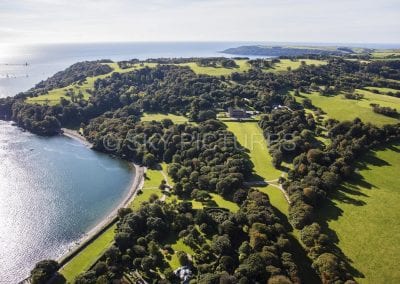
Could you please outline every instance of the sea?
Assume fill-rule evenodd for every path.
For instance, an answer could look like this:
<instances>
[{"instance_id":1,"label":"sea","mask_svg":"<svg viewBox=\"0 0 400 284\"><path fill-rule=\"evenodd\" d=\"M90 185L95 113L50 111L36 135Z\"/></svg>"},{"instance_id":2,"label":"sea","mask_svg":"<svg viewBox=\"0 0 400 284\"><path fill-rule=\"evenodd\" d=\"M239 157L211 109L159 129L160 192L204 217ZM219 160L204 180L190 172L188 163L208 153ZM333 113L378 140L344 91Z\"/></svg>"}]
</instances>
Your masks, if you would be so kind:
<instances>
[{"instance_id":1,"label":"sea","mask_svg":"<svg viewBox=\"0 0 400 284\"><path fill-rule=\"evenodd\" d=\"M0 283L16 283L28 276L35 263L43 259L56 259L65 254L83 238L86 233L113 211L128 193L134 174L128 163L91 150L79 142L66 137L39 137L19 129L10 122L0 121ZM27 90L46 78L78 61L105 59L119 60L157 58L204 57L220 56L233 57L220 52L227 48L253 44L270 44L257 42L143 42L135 43L56 44L18 45L0 44L0 98L14 95ZM370 47L393 48L388 45L375 45Z\"/></svg>"}]
</instances>

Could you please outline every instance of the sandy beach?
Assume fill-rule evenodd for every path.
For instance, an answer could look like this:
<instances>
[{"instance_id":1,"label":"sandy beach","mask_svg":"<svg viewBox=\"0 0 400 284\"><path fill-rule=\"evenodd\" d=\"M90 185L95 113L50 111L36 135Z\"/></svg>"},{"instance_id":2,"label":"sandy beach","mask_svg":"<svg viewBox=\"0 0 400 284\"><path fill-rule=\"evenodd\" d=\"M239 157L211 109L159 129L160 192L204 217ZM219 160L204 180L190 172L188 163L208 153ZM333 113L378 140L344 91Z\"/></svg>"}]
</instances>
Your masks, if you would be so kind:
<instances>
[{"instance_id":1,"label":"sandy beach","mask_svg":"<svg viewBox=\"0 0 400 284\"><path fill-rule=\"evenodd\" d=\"M144 176L145 168L133 163L134 171L134 177L128 193L126 196L117 207L100 222L83 236L67 253L58 258L59 263L63 266L72 258L76 255L92 241L97 238L100 233L106 228L107 228L117 220L118 209L126 207L133 201L137 194L139 190L143 188L144 180ZM87 141L84 137L74 130L66 129L63 128L63 135L76 140L91 148L92 144Z\"/></svg>"}]
</instances>

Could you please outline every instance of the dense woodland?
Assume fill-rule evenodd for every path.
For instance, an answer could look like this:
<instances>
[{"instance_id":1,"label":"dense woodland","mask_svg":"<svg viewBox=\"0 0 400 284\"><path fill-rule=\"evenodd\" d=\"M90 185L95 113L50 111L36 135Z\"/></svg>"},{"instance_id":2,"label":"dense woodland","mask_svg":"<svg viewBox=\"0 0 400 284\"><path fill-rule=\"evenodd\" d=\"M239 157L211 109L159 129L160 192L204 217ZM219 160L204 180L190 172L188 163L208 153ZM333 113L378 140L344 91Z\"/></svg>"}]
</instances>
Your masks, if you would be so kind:
<instances>
[{"instance_id":1,"label":"dense woodland","mask_svg":"<svg viewBox=\"0 0 400 284\"><path fill-rule=\"evenodd\" d=\"M153 199L136 211L120 210L115 243L92 269L78 278L77 283L108 283L115 279L120 279L124 271L137 270L156 283L174 283L178 281L166 263L163 254L171 254L171 247L166 244L168 238L182 238L195 252L193 259L179 251L179 263L191 267L195 276L192 283L308 283L299 272L303 263L296 263L294 245L289 236L289 231L282 219L277 216L266 195L244 184L252 178L253 166L245 150L239 146L234 136L216 117L218 112L234 106L253 109L262 113L259 124L269 145L275 168L284 169L286 163L293 164L286 179L281 180L283 187L290 197L289 220L293 227L301 231L301 239L312 262L312 267L324 283L353 283L348 263L333 247L332 242L322 229L315 215L316 210L354 171L354 161L374 147L400 138L400 124L379 127L358 120L341 122L330 118L319 125L313 115L305 113L304 106L311 109L312 103L306 100L301 105L296 99L296 94L317 91L324 95L336 95L340 90L353 95L348 99L361 99L354 96L354 89L369 86L388 86L399 89L400 61L375 61L368 63L327 56L328 64L320 66L302 65L299 69L277 74L262 72L272 63L262 60L251 60L251 71L217 77L196 74L189 68L171 64L189 62L182 59L156 59L147 61L160 64L153 68L146 67L122 74L114 73L110 76L96 81L90 99L73 102L65 100L55 106L26 104L24 98L42 94L55 87L62 87L90 76L110 72L110 67L99 62L85 62L76 64L41 83L31 90L15 97L0 100L0 117L13 120L20 126L40 135L58 135L62 126L71 125L81 126L85 137L93 144L96 150L106 152L151 168L162 162L168 163L168 173L174 182L173 194L182 199L206 197L209 192L215 192L240 205L240 209L236 214L219 208L193 209L190 202L168 203ZM170 120L140 122L142 112L159 112L179 114L189 118L190 123L175 124ZM198 60L200 66L214 66L235 67L233 60L217 58ZM36 267L32 275L39 275L54 272L55 263L45 263ZM392 116L393 110L374 106L374 111ZM139 60L119 62L120 68L129 68ZM322 134L330 143L326 146L316 138Z\"/></svg>"},{"instance_id":2,"label":"dense woodland","mask_svg":"<svg viewBox=\"0 0 400 284\"><path fill-rule=\"evenodd\" d=\"M236 215L220 209L193 210L190 202L184 202L176 204L163 204L158 201L143 205L137 212L126 210L120 211L120 219L115 239L115 245L105 252L104 257L92 270L80 276L76 283L93 283L97 279L101 278L109 280L127 270L135 268L141 270L152 280L158 279L162 283L175 283L180 282L166 263L161 250L171 254L172 247L165 245L166 238L165 231L171 236L183 238L184 243L191 247L195 253L191 259L183 252L178 252L179 262L183 265L190 266L197 275L198 283L252 283L256 281L265 282L270 279L269 283L300 283L297 266L294 262L291 250L291 244L279 219L274 214L267 196L256 191L251 191L242 203L240 211ZM161 280L156 270L161 270L166 279Z\"/></svg>"}]
</instances>

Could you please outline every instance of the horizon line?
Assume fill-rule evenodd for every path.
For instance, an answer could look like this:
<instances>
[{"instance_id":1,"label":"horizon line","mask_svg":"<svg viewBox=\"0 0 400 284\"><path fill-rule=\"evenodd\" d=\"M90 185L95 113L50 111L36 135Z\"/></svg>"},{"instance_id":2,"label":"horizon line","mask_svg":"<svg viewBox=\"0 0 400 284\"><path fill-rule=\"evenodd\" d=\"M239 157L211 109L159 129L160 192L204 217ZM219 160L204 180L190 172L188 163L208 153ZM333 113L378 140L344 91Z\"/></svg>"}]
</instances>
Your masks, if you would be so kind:
<instances>
[{"instance_id":1,"label":"horizon line","mask_svg":"<svg viewBox=\"0 0 400 284\"><path fill-rule=\"evenodd\" d=\"M19 45L46 45L69 44L115 44L138 43L234 43L241 44L239 43L248 44L294 44L311 45L315 44L320 46L324 44L329 46L350 45L398 45L400 49L400 42L342 42L338 41L338 42L323 41L319 42L315 41L279 41L257 40L195 40L129 40L125 41L119 40L115 41L67 41L45 42L33 42L29 43L25 42L9 43L0 43L0 45L6 46Z\"/></svg>"}]
</instances>

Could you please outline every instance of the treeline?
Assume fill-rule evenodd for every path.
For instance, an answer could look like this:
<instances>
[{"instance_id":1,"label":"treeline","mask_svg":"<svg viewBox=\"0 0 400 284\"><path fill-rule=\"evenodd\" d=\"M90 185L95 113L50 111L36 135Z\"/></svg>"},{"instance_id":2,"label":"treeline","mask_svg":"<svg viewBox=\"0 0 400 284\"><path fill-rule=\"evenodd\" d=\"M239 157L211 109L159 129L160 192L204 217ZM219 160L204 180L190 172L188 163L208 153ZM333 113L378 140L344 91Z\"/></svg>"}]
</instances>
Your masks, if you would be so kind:
<instances>
[{"instance_id":1,"label":"treeline","mask_svg":"<svg viewBox=\"0 0 400 284\"><path fill-rule=\"evenodd\" d=\"M399 117L399 113L398 113L397 109L389 107L385 107L381 106L378 104L369 104L372 106L372 110L376 113L391 117L397 118Z\"/></svg>"},{"instance_id":2,"label":"treeline","mask_svg":"<svg viewBox=\"0 0 400 284\"><path fill-rule=\"evenodd\" d=\"M11 119L21 127L28 130L33 133L40 135L44 135L49 136L59 134L60 132L61 125L59 121L53 114L51 107L44 107L36 105L29 105L19 101L18 101L12 105Z\"/></svg>"},{"instance_id":3,"label":"treeline","mask_svg":"<svg viewBox=\"0 0 400 284\"><path fill-rule=\"evenodd\" d=\"M95 87L89 100L77 99L73 102L63 100L58 106L36 106L22 102L22 98L44 92L42 87L37 87L14 98L0 99L0 118L13 119L20 117L19 121L28 121L20 125L30 130L29 126L35 124L32 122L43 123L44 115L36 115L36 108L46 109L46 114L58 120L61 125L78 125L82 123L88 123L91 119L103 114L108 111L131 105L136 109L152 112L166 112L186 115L193 121L207 120L216 116L216 110L226 110L229 106L248 107L263 112L269 112L277 105L284 105L294 109L302 108L291 95L287 95L287 90L294 89L299 92L304 92L316 90L329 94L342 90L349 91L367 86L385 78L381 77L394 73L390 70L398 65L392 62L372 62L368 64L350 61L339 58L332 58L326 66L304 66L300 69L280 74L265 73L255 69L242 73L233 73L229 78L223 77L197 76L190 68L172 65L161 65L154 68L145 68L122 74L114 73L109 77L95 82ZM109 69L108 65L97 62L90 63L78 63L73 66L85 66L86 75L77 75L71 70L82 70L77 67L71 67L53 78L59 78L61 82L74 82L83 78L98 67ZM51 78L41 84L46 90L52 88L57 80ZM184 61L184 59L157 59L153 61L165 64ZM12 106L17 102L26 106ZM57 132L53 131L41 131L45 134ZM101 73L110 71L105 69ZM22 109L23 113L17 114Z\"/></svg>"},{"instance_id":4,"label":"treeline","mask_svg":"<svg viewBox=\"0 0 400 284\"><path fill-rule=\"evenodd\" d=\"M231 68L235 68L240 67L236 64L235 60L226 58L201 58L197 60L197 64L200 66L207 67L218 67Z\"/></svg>"},{"instance_id":5,"label":"treeline","mask_svg":"<svg viewBox=\"0 0 400 284\"><path fill-rule=\"evenodd\" d=\"M316 206L335 189L340 185L341 181L351 176L354 170L353 163L362 155L372 148L400 137L400 125L387 125L382 128L378 128L370 124L365 124L359 120L340 122L331 119L326 122L326 126L328 130L328 136L332 142L327 146L318 148L311 148L297 156L293 161L294 168L290 171L288 177L291 183L287 185L287 190L291 196L292 203L290 217L294 226L300 229L314 221L311 207Z\"/></svg>"},{"instance_id":6,"label":"treeline","mask_svg":"<svg viewBox=\"0 0 400 284\"><path fill-rule=\"evenodd\" d=\"M280 161L292 161L293 167L288 174L288 180L283 183L284 188L290 196L289 219L292 225L296 228L302 230L302 241L307 246L310 258L314 260L313 266L322 278L324 283L335 283L353 279L347 271L345 262L339 256L334 254L332 243L326 235L322 234L320 226L316 223L315 208L321 205L324 199L329 198L330 194L339 187L342 181L350 177L354 171L354 161L373 147L400 138L400 125L389 125L379 128L369 124L364 124L358 118L351 122L341 122L331 119L326 122L326 126L331 143L325 147L315 142L315 136L313 119L305 120L304 112L292 112L285 110L275 110L261 119L259 123L267 140L270 139L271 143L269 150L273 158L275 166L279 166ZM269 136L274 133L279 134L273 139Z\"/></svg>"}]
</instances>

